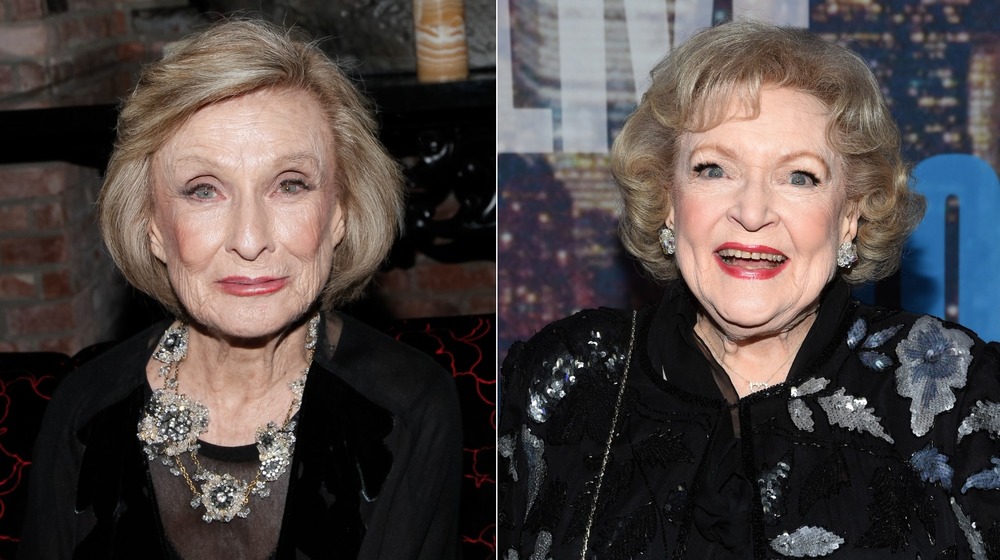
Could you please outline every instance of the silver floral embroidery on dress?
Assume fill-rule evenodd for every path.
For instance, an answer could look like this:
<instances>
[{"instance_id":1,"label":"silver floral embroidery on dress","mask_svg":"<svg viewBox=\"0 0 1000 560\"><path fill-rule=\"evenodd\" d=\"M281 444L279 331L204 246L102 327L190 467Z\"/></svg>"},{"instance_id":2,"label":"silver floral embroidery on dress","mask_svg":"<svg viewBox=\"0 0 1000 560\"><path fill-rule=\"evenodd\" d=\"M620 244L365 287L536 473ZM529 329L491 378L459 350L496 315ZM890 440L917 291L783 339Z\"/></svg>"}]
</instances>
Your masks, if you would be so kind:
<instances>
[{"instance_id":1,"label":"silver floral embroidery on dress","mask_svg":"<svg viewBox=\"0 0 1000 560\"><path fill-rule=\"evenodd\" d=\"M894 365L893 359L883 353L874 350L883 345L900 331L904 325L897 325L876 332L866 337L868 327L864 319L860 318L853 323L848 332L846 341L849 348L853 350L860 346L862 350L858 354L861 361L867 368L881 372L886 370Z\"/></svg>"},{"instance_id":2,"label":"silver floral embroidery on dress","mask_svg":"<svg viewBox=\"0 0 1000 560\"><path fill-rule=\"evenodd\" d=\"M847 344L850 349L854 350L865 336L867 332L867 324L863 318L858 318L852 325L848 331L847 338Z\"/></svg>"},{"instance_id":3,"label":"silver floral embroidery on dress","mask_svg":"<svg viewBox=\"0 0 1000 560\"><path fill-rule=\"evenodd\" d=\"M974 522L968 517L954 498L951 498L950 503L959 525L965 536L973 555L973 560L988 560L984 542Z\"/></svg>"},{"instance_id":4,"label":"silver floral embroidery on dress","mask_svg":"<svg viewBox=\"0 0 1000 560\"><path fill-rule=\"evenodd\" d=\"M940 453L937 448L929 443L925 448L912 454L909 463L920 476L923 481L932 483L940 482L942 487L946 488L950 488L952 481L953 469L948 463L948 457Z\"/></svg>"},{"instance_id":5,"label":"silver floral embroidery on dress","mask_svg":"<svg viewBox=\"0 0 1000 560\"><path fill-rule=\"evenodd\" d=\"M773 550L785 556L798 558L807 557L819 557L829 555L838 549L840 545L844 543L844 539L837 534L819 527L809 526L804 526L791 533L785 532L771 540L770 545Z\"/></svg>"},{"instance_id":6,"label":"silver floral embroidery on dress","mask_svg":"<svg viewBox=\"0 0 1000 560\"><path fill-rule=\"evenodd\" d=\"M904 325L900 324L879 331L866 338L861 348L870 349L875 349L882 345L893 337L902 329Z\"/></svg>"},{"instance_id":7,"label":"silver floral embroidery on dress","mask_svg":"<svg viewBox=\"0 0 1000 560\"><path fill-rule=\"evenodd\" d=\"M544 361L541 366L542 373L534 377L529 387L527 407L529 416L537 423L543 423L548 420L554 408L568 393L578 381L578 376L583 370L592 369L597 373L615 372L626 359L617 347L610 348L604 343L602 335L599 331L592 331L587 344L589 352L584 361L567 352L551 361Z\"/></svg>"},{"instance_id":8,"label":"silver floral embroidery on dress","mask_svg":"<svg viewBox=\"0 0 1000 560\"><path fill-rule=\"evenodd\" d=\"M830 423L852 430L869 433L890 443L894 443L893 438L887 434L881 424L881 419L874 414L874 408L867 408L868 402L866 398L847 395L845 388L840 388L832 395L817 399L820 405L828 416Z\"/></svg>"},{"instance_id":9,"label":"silver floral embroidery on dress","mask_svg":"<svg viewBox=\"0 0 1000 560\"><path fill-rule=\"evenodd\" d=\"M549 554L553 540L552 535L549 531L541 530L536 539L534 552L530 555L529 560L550 560Z\"/></svg>"},{"instance_id":10,"label":"silver floral embroidery on dress","mask_svg":"<svg viewBox=\"0 0 1000 560\"><path fill-rule=\"evenodd\" d=\"M994 457L990 459L994 466L969 476L961 490L964 495L970 488L976 488L986 490L995 490L1000 489L1000 458Z\"/></svg>"},{"instance_id":11,"label":"silver floral embroidery on dress","mask_svg":"<svg viewBox=\"0 0 1000 560\"><path fill-rule=\"evenodd\" d=\"M523 425L521 434L522 446L527 466L527 478L528 499L525 511L526 516L531 510L546 475L546 464L544 460L544 442L538 437L533 435L527 425Z\"/></svg>"},{"instance_id":12,"label":"silver floral embroidery on dress","mask_svg":"<svg viewBox=\"0 0 1000 560\"><path fill-rule=\"evenodd\" d=\"M898 394L911 399L911 429L916 436L923 436L929 432L937 414L951 409L956 401L952 388L960 388L965 385L967 372L972 359L971 353L972 339L961 330L945 328L940 321L924 315L915 322L906 339L899 342L896 349L900 364L896 371L896 386Z\"/></svg>"},{"instance_id":13,"label":"silver floral embroidery on dress","mask_svg":"<svg viewBox=\"0 0 1000 560\"><path fill-rule=\"evenodd\" d=\"M984 430L989 433L991 438L996 439L1000 434L1000 404L989 401L985 401L978 400L969 415L961 422L958 432L957 442L961 442L964 437L971 434L976 431Z\"/></svg>"},{"instance_id":14,"label":"silver floral embroidery on dress","mask_svg":"<svg viewBox=\"0 0 1000 560\"><path fill-rule=\"evenodd\" d=\"M825 388L831 382L827 379L823 378L811 378L796 387L791 387L790 392L791 398L788 403L788 410L792 421L795 426L803 431L812 432L814 428L814 422L812 418L812 412L808 407L801 397L813 394Z\"/></svg>"},{"instance_id":15,"label":"silver floral embroidery on dress","mask_svg":"<svg viewBox=\"0 0 1000 560\"><path fill-rule=\"evenodd\" d=\"M884 371L892 367L894 363L890 357L882 353L873 351L863 351L859 353L859 357L862 362L867 368L880 372Z\"/></svg>"},{"instance_id":16,"label":"silver floral embroidery on dress","mask_svg":"<svg viewBox=\"0 0 1000 560\"><path fill-rule=\"evenodd\" d=\"M758 483L763 514L766 522L775 523L784 513L783 503L784 493L784 485L788 478L792 466L785 460L778 462L775 466L761 473Z\"/></svg>"},{"instance_id":17,"label":"silver floral embroidery on dress","mask_svg":"<svg viewBox=\"0 0 1000 560\"><path fill-rule=\"evenodd\" d=\"M516 438L514 434L508 434L499 438L498 437L497 446L499 455L509 460L509 465L508 472L514 482L518 482L518 474L516 468L516 462L514 459L514 453L516 446Z\"/></svg>"}]
</instances>

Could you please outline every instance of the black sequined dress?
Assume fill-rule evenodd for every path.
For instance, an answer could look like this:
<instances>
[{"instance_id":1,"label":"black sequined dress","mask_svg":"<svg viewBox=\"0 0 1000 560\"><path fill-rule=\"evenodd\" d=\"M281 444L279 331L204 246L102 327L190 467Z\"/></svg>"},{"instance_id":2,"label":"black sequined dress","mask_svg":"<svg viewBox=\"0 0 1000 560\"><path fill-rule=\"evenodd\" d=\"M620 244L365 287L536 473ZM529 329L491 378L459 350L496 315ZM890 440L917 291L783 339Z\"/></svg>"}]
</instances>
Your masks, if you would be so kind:
<instances>
[{"instance_id":1,"label":"black sequined dress","mask_svg":"<svg viewBox=\"0 0 1000 560\"><path fill-rule=\"evenodd\" d=\"M698 305L681 281L669 286L660 305L633 314L609 309L588 310L550 325L529 341L513 345L502 368L503 390L498 446L500 487L497 557L509 560L580 558L586 541L586 559L673 558L719 559L820 557L825 558L991 559L1000 557L1000 344L987 344L959 326L929 317L864 306L851 299L849 287L838 279L824 292L819 313L794 361L787 381L739 399L729 380L693 332Z\"/></svg>"}]
</instances>

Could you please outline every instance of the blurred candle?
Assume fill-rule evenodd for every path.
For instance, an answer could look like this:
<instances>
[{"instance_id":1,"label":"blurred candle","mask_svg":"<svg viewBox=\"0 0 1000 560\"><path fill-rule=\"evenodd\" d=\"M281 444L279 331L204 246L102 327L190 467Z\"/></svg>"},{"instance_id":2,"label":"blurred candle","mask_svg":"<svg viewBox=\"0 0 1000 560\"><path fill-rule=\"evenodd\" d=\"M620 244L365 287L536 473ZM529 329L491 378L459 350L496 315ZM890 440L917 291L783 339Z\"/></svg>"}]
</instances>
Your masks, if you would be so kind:
<instances>
[{"instance_id":1,"label":"blurred candle","mask_svg":"<svg viewBox=\"0 0 1000 560\"><path fill-rule=\"evenodd\" d=\"M414 15L418 80L422 82L442 82L466 79L468 75L468 59L465 33L463 0L414 0Z\"/></svg>"}]
</instances>

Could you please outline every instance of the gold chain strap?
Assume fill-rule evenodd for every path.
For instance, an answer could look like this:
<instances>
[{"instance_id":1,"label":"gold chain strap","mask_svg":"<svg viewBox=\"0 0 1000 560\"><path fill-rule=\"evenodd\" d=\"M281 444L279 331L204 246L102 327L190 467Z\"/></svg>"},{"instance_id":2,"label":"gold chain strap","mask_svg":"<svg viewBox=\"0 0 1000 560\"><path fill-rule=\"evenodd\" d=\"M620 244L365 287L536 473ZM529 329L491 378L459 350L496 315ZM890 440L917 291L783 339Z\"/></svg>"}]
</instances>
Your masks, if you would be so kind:
<instances>
[{"instance_id":1,"label":"gold chain strap","mask_svg":"<svg viewBox=\"0 0 1000 560\"><path fill-rule=\"evenodd\" d=\"M609 459L621 405L626 385L634 347L636 332L637 312L633 310L629 347L622 377L614 408L611 425L596 484L593 500L585 529L580 560L586 560L590 536L599 500L603 480Z\"/></svg>"}]
</instances>

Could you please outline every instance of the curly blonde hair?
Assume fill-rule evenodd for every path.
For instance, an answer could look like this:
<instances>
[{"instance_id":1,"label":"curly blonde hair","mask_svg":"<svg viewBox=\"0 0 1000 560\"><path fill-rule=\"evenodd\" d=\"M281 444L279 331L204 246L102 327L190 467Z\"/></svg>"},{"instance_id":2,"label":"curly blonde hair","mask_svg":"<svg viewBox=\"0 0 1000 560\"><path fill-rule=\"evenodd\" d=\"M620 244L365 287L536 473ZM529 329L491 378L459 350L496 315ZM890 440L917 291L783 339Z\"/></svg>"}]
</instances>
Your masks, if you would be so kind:
<instances>
[{"instance_id":1,"label":"curly blonde hair","mask_svg":"<svg viewBox=\"0 0 1000 560\"><path fill-rule=\"evenodd\" d=\"M345 211L346 235L334 253L331 274L320 295L324 308L344 303L359 296L391 248L401 224L403 190L400 169L375 136L377 128L369 103L339 68L315 44L262 20L233 19L220 22L171 45L162 60L145 67L131 95L124 101L117 123L117 139L98 201L101 230L109 251L129 282L158 301L175 314L183 315L182 307L168 280L164 264L150 252L149 229L152 213L152 162L154 155L192 115L206 106L263 90L290 90L310 93L324 112L333 135L338 202Z\"/></svg>"},{"instance_id":2,"label":"curly blonde hair","mask_svg":"<svg viewBox=\"0 0 1000 560\"><path fill-rule=\"evenodd\" d=\"M826 41L806 30L747 20L738 20L701 31L658 63L651 72L652 84L614 142L611 154L612 173L623 197L619 234L625 248L642 262L654 279L664 281L678 275L675 259L663 257L657 235L669 211L671 186L682 134L708 130L725 121L730 100L738 100L752 117L759 114L759 99L762 88L788 88L814 96L828 109L830 117L826 139L843 160L848 199L856 204L860 215L856 239L858 260L851 269L838 269L847 282L858 283L880 280L897 270L906 240L925 212L925 198L909 189L910 169L901 157L899 133L873 74L862 59L845 48Z\"/></svg>"}]
</instances>

